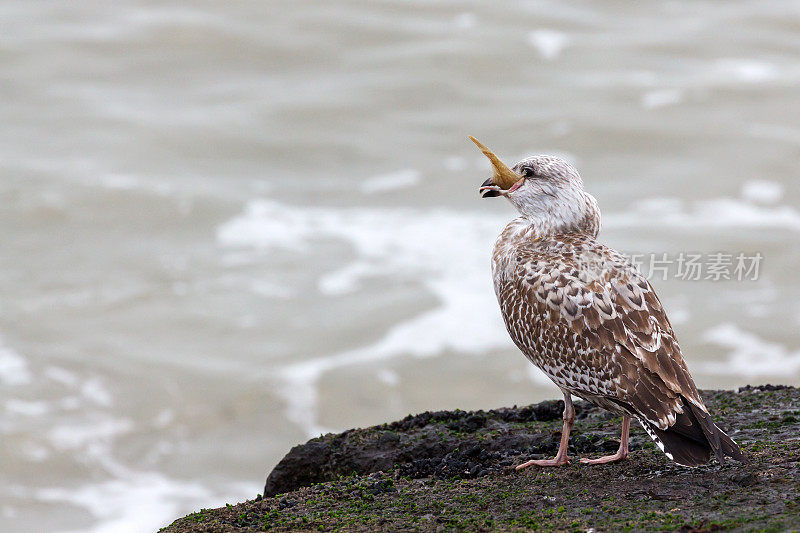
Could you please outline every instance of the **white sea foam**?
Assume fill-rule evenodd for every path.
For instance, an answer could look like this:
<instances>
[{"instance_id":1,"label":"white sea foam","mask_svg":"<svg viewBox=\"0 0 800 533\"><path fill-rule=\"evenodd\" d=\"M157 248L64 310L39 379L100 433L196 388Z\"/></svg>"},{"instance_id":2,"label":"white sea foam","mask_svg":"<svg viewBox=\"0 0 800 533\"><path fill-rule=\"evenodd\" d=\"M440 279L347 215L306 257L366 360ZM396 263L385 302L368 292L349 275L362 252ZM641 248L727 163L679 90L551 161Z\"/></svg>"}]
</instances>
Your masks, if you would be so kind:
<instances>
[{"instance_id":1,"label":"white sea foam","mask_svg":"<svg viewBox=\"0 0 800 533\"><path fill-rule=\"evenodd\" d=\"M175 479L158 472L138 469L125 464L118 457L115 446L120 438L138 430L133 420L119 416L109 409L115 405L113 394L100 378L82 376L58 367L49 367L44 373L51 387L70 395L52 405L41 402L7 401L9 411L30 415L45 414L59 408L70 413L68 417L59 416L52 422L43 442L31 442L24 451L26 459L32 462L44 461L52 455L51 450L72 455L93 474L84 481L61 487L35 488L18 487L17 491L27 498L38 501L63 503L86 510L94 519L90 527L73 530L97 533L154 531L184 513L202 506L243 499L254 491L253 487L239 485L223 487L221 491L212 491L197 482ZM153 422L157 428L171 422L173 414L165 409ZM64 405L67 399L76 405L70 406Z\"/></svg>"},{"instance_id":2,"label":"white sea foam","mask_svg":"<svg viewBox=\"0 0 800 533\"><path fill-rule=\"evenodd\" d=\"M30 442L20 451L28 461L36 463L45 461L51 457L52 455L49 449L35 442Z\"/></svg>"},{"instance_id":3,"label":"white sea foam","mask_svg":"<svg viewBox=\"0 0 800 533\"><path fill-rule=\"evenodd\" d=\"M108 441L122 434L130 432L134 424L129 420L113 419L101 414L96 420L87 420L82 423L71 422L55 425L48 433L48 439L55 448L63 450L72 450L85 448L90 445L94 445L99 441Z\"/></svg>"},{"instance_id":4,"label":"white sea foam","mask_svg":"<svg viewBox=\"0 0 800 533\"><path fill-rule=\"evenodd\" d=\"M477 16L473 13L469 12L465 12L459 14L455 16L453 20L456 27L460 29L470 29L475 27L477 23Z\"/></svg>"},{"instance_id":5,"label":"white sea foam","mask_svg":"<svg viewBox=\"0 0 800 533\"><path fill-rule=\"evenodd\" d=\"M783 185L777 182L764 180L751 180L744 183L742 186L741 194L744 199L754 203L771 204L777 203L783 197Z\"/></svg>"},{"instance_id":6,"label":"white sea foam","mask_svg":"<svg viewBox=\"0 0 800 533\"><path fill-rule=\"evenodd\" d=\"M250 287L253 292L257 294L268 298L285 299L291 297L293 293L291 289L276 283L264 280L256 280L251 283Z\"/></svg>"},{"instance_id":7,"label":"white sea foam","mask_svg":"<svg viewBox=\"0 0 800 533\"><path fill-rule=\"evenodd\" d=\"M400 383L400 378L398 374L394 371L390 369L382 369L378 372L377 377L380 381L386 385L393 387Z\"/></svg>"},{"instance_id":8,"label":"white sea foam","mask_svg":"<svg viewBox=\"0 0 800 533\"><path fill-rule=\"evenodd\" d=\"M0 381L5 385L17 385L26 384L31 381L31 373L29 369L27 361L19 354L4 344L2 338L0 338Z\"/></svg>"},{"instance_id":9,"label":"white sea foam","mask_svg":"<svg viewBox=\"0 0 800 533\"><path fill-rule=\"evenodd\" d=\"M24 435L33 424L46 423L47 430L27 436L14 458L34 465L58 457L71 457L88 473L84 481L73 481L60 487L37 488L38 481L34 479L29 485L17 482L0 490L2 496L10 495L30 501L65 503L88 511L94 519L90 526L79 530L99 533L153 531L166 524L181 514L201 506L242 498L254 492L254 487L231 486L214 493L196 482L172 479L158 472L142 471L125 465L118 458L114 447L119 438L136 430L134 422L113 412L114 394L101 377L84 375L56 366L48 366L34 373L25 359L6 345L0 344L0 379L6 393L3 399L3 432ZM48 390L48 400L33 400L14 397L12 385L25 385L26 393L42 388ZM12 518L19 513L14 504L9 503L2 508L3 517ZM169 424L168 413L156 418L155 424Z\"/></svg>"},{"instance_id":10,"label":"white sea foam","mask_svg":"<svg viewBox=\"0 0 800 533\"><path fill-rule=\"evenodd\" d=\"M245 213L225 223L217 229L217 238L219 242L227 246L250 247L263 250L275 248L299 251L306 251L308 247L308 238L315 233L315 222L311 216L306 215L302 208L293 209L274 202L263 200L248 203ZM288 220L279 218L274 215L290 216ZM242 254L236 254L238 261L242 260Z\"/></svg>"},{"instance_id":11,"label":"white sea foam","mask_svg":"<svg viewBox=\"0 0 800 533\"><path fill-rule=\"evenodd\" d=\"M721 228L782 229L800 232L800 213L793 207L784 205L768 206L757 205L743 200L732 198L719 198L689 203L676 198L658 198L638 201L627 213L616 213L603 216L603 227L613 228L644 227L650 226L683 228L695 230L699 228Z\"/></svg>"},{"instance_id":12,"label":"white sea foam","mask_svg":"<svg viewBox=\"0 0 800 533\"><path fill-rule=\"evenodd\" d=\"M102 187L113 190L128 191L137 191L154 194L160 196L169 196L175 192L174 188L169 184L164 182L158 183L143 182L139 177L121 174L101 174L97 179Z\"/></svg>"},{"instance_id":13,"label":"white sea foam","mask_svg":"<svg viewBox=\"0 0 800 533\"><path fill-rule=\"evenodd\" d=\"M360 185L360 190L366 194L373 194L386 192L410 187L418 183L421 178L420 172L413 169L405 169L399 171L375 176L364 181Z\"/></svg>"},{"instance_id":14,"label":"white sea foam","mask_svg":"<svg viewBox=\"0 0 800 533\"><path fill-rule=\"evenodd\" d=\"M437 355L447 351L478 354L509 345L491 286L488 258L493 242L509 215L496 216L438 210L352 208L348 209L309 208L283 205L266 199L249 203L244 213L220 227L217 234L220 243L227 246L247 246L256 249L282 248L303 251L313 239L328 238L345 240L355 248L356 260L337 270L327 273L318 281L320 290L327 295L357 290L361 279L367 276L408 276L419 281L442 302L440 306L395 325L375 344L336 355L299 362L282 369L279 389L288 406L288 416L312 435L325 431L316 422L316 384L321 376L335 368L380 361L403 355L423 357Z\"/></svg>"},{"instance_id":15,"label":"white sea foam","mask_svg":"<svg viewBox=\"0 0 800 533\"><path fill-rule=\"evenodd\" d=\"M250 202L243 213L217 228L218 242L225 247L251 249L256 255L275 248L304 253L315 239L342 239L354 248L355 259L338 269L323 274L318 281L319 290L325 295L337 295L358 290L362 279L369 277L406 277L422 283L439 301L441 305L393 326L376 343L341 353L293 363L274 374L279 379L276 387L287 406L287 416L313 436L326 431L317 421L317 385L322 376L336 369L354 365L371 364L401 356L429 357L448 352L477 355L510 346L491 287L488 259L494 239L511 214L493 215L482 213L457 212L440 209L424 210L404 208L336 208L289 206L265 199ZM788 206L757 206L738 199L714 199L688 205L679 199L655 199L639 202L631 213L606 215L606 225L613 227L660 227L664 225L695 230L702 226L800 229L800 214ZM530 379L545 382L540 372L531 372Z\"/></svg>"},{"instance_id":16,"label":"white sea foam","mask_svg":"<svg viewBox=\"0 0 800 533\"><path fill-rule=\"evenodd\" d=\"M324 274L318 281L318 289L324 294L332 296L340 295L352 292L356 290L358 286L358 280L371 274L378 274L376 266L363 263L352 263L349 265L339 270Z\"/></svg>"},{"instance_id":17,"label":"white sea foam","mask_svg":"<svg viewBox=\"0 0 800 533\"><path fill-rule=\"evenodd\" d=\"M102 482L67 488L49 488L36 491L33 496L40 501L67 503L87 510L95 519L95 523L87 529L73 530L94 533L118 533L152 531L166 525L188 509L193 509L211 502L236 501L252 491L230 490L225 495L213 494L206 488L196 483L171 479L157 472L147 472L125 471L117 478Z\"/></svg>"},{"instance_id":18,"label":"white sea foam","mask_svg":"<svg viewBox=\"0 0 800 533\"><path fill-rule=\"evenodd\" d=\"M568 35L562 32L549 29L540 28L529 32L527 39L529 44L535 48L544 59L551 61L558 57L562 51L567 45L569 41Z\"/></svg>"},{"instance_id":19,"label":"white sea foam","mask_svg":"<svg viewBox=\"0 0 800 533\"><path fill-rule=\"evenodd\" d=\"M44 371L44 376L50 380L65 386L73 387L78 383L79 379L76 374L60 367L51 366L46 368Z\"/></svg>"},{"instance_id":20,"label":"white sea foam","mask_svg":"<svg viewBox=\"0 0 800 533\"><path fill-rule=\"evenodd\" d=\"M5 408L8 412L22 415L30 417L37 416L42 416L51 412L51 407L47 402L41 401L26 401L12 398L5 401Z\"/></svg>"},{"instance_id":21,"label":"white sea foam","mask_svg":"<svg viewBox=\"0 0 800 533\"><path fill-rule=\"evenodd\" d=\"M56 398L46 400L29 400L6 395L3 402L5 423L10 424L4 431L19 432L17 428L20 423L30 424L32 419L46 420L49 429L27 439L16 458L34 464L51 459L54 453L69 454L92 471L91 481L77 486L39 489L22 485L6 486L0 493L37 501L66 503L88 510L96 520L89 528L80 531L103 532L152 531L166 524L181 513L213 501L221 502L228 496L244 497L250 491L232 490L225 494L214 494L195 483L173 480L154 472L142 472L126 467L115 458L113 444L119 436L130 432L135 428L132 421L111 413L108 408L114 404L112 393L99 377L83 376L60 367L50 366L34 374L25 359L7 346L0 342L0 380L9 394L12 385L26 385L26 391L46 387L50 395L55 394ZM18 513L14 505L8 504L1 510L4 516L12 518Z\"/></svg>"},{"instance_id":22,"label":"white sea foam","mask_svg":"<svg viewBox=\"0 0 800 533\"><path fill-rule=\"evenodd\" d=\"M112 189L129 190L134 190L140 187L141 185L138 179L132 176L115 174L109 174L100 177L100 184L105 187Z\"/></svg>"},{"instance_id":23,"label":"white sea foam","mask_svg":"<svg viewBox=\"0 0 800 533\"><path fill-rule=\"evenodd\" d=\"M112 397L110 393L99 378L90 378L84 382L81 388L81 393L83 397L99 406L108 407L112 406Z\"/></svg>"},{"instance_id":24,"label":"white sea foam","mask_svg":"<svg viewBox=\"0 0 800 533\"><path fill-rule=\"evenodd\" d=\"M728 323L717 326L706 332L703 337L705 341L729 350L726 359L722 361L705 362L697 364L701 370L710 373L756 377L767 376L779 376L783 378L790 378L800 374L800 350L791 351L781 344L763 340L755 334L744 330L733 324Z\"/></svg>"},{"instance_id":25,"label":"white sea foam","mask_svg":"<svg viewBox=\"0 0 800 533\"><path fill-rule=\"evenodd\" d=\"M683 91L676 89L661 89L648 92L643 95L641 99L642 106L646 109L655 109L677 104L683 100Z\"/></svg>"},{"instance_id":26,"label":"white sea foam","mask_svg":"<svg viewBox=\"0 0 800 533\"><path fill-rule=\"evenodd\" d=\"M777 76L777 69L773 64L759 60L743 58L727 58L716 61L715 68L716 72L722 76L731 78L736 81L748 83L759 83L773 79Z\"/></svg>"}]
</instances>

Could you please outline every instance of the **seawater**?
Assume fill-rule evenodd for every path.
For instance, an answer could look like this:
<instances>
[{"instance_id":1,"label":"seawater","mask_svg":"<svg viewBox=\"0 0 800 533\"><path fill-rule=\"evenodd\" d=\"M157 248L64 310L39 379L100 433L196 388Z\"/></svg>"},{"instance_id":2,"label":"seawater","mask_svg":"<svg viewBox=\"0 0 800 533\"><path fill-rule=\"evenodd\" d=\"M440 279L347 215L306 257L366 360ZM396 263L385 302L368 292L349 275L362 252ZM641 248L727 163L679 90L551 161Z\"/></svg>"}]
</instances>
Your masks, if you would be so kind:
<instances>
[{"instance_id":1,"label":"seawater","mask_svg":"<svg viewBox=\"0 0 800 533\"><path fill-rule=\"evenodd\" d=\"M11 0L0 5L0 371L0 515L9 531L152 531L186 512L254 497L268 472L291 446L323 431L375 424L426 409L495 407L556 397L556 389L518 354L505 333L491 287L488 258L495 236L514 213L502 200L481 200L476 193L489 168L466 136L475 135L511 162L531 153L560 154L577 165L604 212L603 241L630 254L740 253L764 255L757 281L653 279L699 386L722 388L769 381L800 385L799 187L798 183L800 14L794 2L704 4L682 1L635 7L625 3L506 2L500 5L405 1L269 2L162 5L142 1L46 3Z\"/></svg>"}]
</instances>

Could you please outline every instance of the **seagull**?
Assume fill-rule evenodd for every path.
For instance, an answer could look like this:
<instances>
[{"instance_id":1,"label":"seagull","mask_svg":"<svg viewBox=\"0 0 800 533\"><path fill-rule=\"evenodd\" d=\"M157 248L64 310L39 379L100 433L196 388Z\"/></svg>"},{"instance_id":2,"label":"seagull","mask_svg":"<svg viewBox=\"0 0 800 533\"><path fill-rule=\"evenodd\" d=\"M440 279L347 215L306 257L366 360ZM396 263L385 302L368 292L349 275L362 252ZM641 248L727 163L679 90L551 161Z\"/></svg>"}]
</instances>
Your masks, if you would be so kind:
<instances>
[{"instance_id":1,"label":"seagull","mask_svg":"<svg viewBox=\"0 0 800 533\"><path fill-rule=\"evenodd\" d=\"M722 463L726 457L744 461L740 448L713 421L686 366L674 332L662 304L647 279L622 254L598 242L601 218L597 200L586 191L576 169L561 158L545 155L532 156L509 168L487 146L470 137L491 163L493 175L478 188L483 197L506 197L520 214L501 231L494 248L491 263L495 291L509 335L522 353L561 389L564 399L563 426L559 449L554 459L530 460L515 468L558 466L569 463L568 440L575 418L572 395L622 416L622 429L619 448L615 454L593 459L581 458L583 464L604 464L628 459L630 421L634 417L670 460L690 468L709 462L713 454Z\"/></svg>"}]
</instances>

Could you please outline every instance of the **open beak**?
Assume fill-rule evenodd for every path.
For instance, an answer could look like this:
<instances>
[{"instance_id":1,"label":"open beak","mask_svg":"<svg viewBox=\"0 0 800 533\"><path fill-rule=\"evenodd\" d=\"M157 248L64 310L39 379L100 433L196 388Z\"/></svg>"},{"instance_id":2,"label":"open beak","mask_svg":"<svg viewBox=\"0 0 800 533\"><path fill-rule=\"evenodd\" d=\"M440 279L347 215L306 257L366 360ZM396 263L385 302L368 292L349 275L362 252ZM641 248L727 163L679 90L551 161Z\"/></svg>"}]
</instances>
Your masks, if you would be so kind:
<instances>
[{"instance_id":1,"label":"open beak","mask_svg":"<svg viewBox=\"0 0 800 533\"><path fill-rule=\"evenodd\" d=\"M480 192L482 198L492 197L496 197L501 195L504 191L498 186L493 184L492 178L487 178L489 179L485 180L479 189L479 194Z\"/></svg>"},{"instance_id":2,"label":"open beak","mask_svg":"<svg viewBox=\"0 0 800 533\"><path fill-rule=\"evenodd\" d=\"M494 153L472 136L468 137L474 142L491 163L493 171L493 176L485 181L478 190L483 198L489 197L504 196L518 188L522 183L523 178L513 171L498 158Z\"/></svg>"}]
</instances>

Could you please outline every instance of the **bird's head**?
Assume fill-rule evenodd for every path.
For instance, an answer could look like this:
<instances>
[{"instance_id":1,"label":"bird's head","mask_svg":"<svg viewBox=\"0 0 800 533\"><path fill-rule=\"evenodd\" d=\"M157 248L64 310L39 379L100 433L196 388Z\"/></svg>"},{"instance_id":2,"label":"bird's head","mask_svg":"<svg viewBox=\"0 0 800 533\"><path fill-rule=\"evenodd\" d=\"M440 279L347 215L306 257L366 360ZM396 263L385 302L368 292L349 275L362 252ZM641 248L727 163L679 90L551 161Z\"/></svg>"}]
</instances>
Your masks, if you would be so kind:
<instances>
[{"instance_id":1,"label":"bird's head","mask_svg":"<svg viewBox=\"0 0 800 533\"><path fill-rule=\"evenodd\" d=\"M493 175L482 184L479 190L483 198L501 196L508 199L523 216L538 224L547 232L573 231L580 230L595 234L599 231L599 211L596 200L584 190L583 183L577 169L559 157L544 155L531 156L509 167L474 137L469 137L491 162Z\"/></svg>"}]
</instances>

